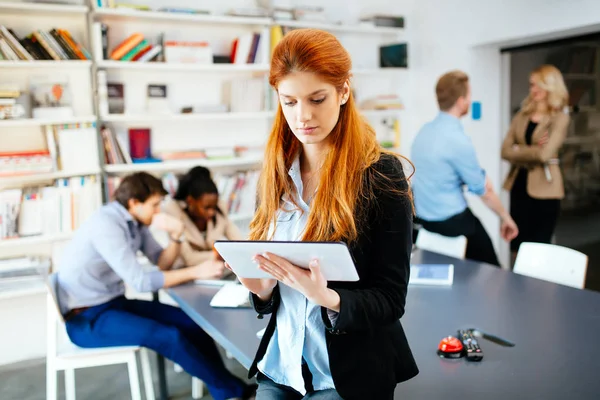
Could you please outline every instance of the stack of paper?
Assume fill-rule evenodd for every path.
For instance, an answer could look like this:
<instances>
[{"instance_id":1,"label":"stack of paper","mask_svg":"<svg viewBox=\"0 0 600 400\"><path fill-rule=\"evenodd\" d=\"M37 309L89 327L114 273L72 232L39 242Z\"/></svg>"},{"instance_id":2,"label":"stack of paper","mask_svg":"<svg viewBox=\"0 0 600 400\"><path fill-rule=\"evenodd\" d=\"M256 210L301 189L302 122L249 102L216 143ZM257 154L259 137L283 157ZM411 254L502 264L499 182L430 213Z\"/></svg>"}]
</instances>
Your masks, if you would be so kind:
<instances>
[{"instance_id":1,"label":"stack of paper","mask_svg":"<svg viewBox=\"0 0 600 400\"><path fill-rule=\"evenodd\" d=\"M246 307L250 307L249 292L244 286L235 283L231 283L223 286L212 299L210 303L211 307L233 308Z\"/></svg>"}]
</instances>

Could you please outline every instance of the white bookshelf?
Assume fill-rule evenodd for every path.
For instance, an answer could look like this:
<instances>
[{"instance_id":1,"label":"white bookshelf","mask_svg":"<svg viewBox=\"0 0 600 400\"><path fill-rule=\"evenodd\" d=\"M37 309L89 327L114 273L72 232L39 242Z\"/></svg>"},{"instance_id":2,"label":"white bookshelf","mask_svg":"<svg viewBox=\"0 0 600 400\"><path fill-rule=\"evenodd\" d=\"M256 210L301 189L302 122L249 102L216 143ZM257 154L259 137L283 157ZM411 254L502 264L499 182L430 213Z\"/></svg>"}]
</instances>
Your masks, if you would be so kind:
<instances>
[{"instance_id":1,"label":"white bookshelf","mask_svg":"<svg viewBox=\"0 0 600 400\"><path fill-rule=\"evenodd\" d=\"M53 27L69 29L91 54L98 54L92 23L100 21L109 25L109 47L115 47L117 41L138 30L149 38L160 32L179 34L181 38L196 38L205 34L214 41L217 54L228 54L228 49L234 38L247 31L262 31L273 25L324 29L349 40L366 40L374 58L378 44L401 40L404 29L371 26L366 24L348 25L299 21L284 21L262 18L174 13L128 9L89 8L89 0L78 0L79 5L4 1L0 0L0 13L11 27L22 34L38 29ZM152 62L147 63L106 60L89 60L37 61L0 61L0 76L18 79L21 89L27 88L27 79L33 75L65 73L69 75L71 92L81 94L73 104L83 104L96 96L88 80L96 81L96 69L106 69L109 81L125 83L125 99L136 98L129 110L143 110L144 93L147 83L167 84L174 109L188 104L178 104L186 96L192 100L189 105L218 103L221 95L203 96L203 89L216 94L218 80L225 81L238 76L265 76L269 69L269 64L179 64ZM83 106L75 112L77 117L58 120L28 119L0 121L0 141L5 140L14 132L21 141L21 132L30 136L42 135L42 125L99 122L115 123L115 132L122 135L126 124L142 124L145 128L150 126L154 151L177 148L204 148L209 140L211 146L230 145L229 140L253 143L264 130L263 138L267 138L269 121L275 112L184 114L164 115L143 113L99 116L93 106ZM56 179L90 175L103 176L118 176L140 171L156 173L185 171L199 164L223 173L258 168L262 162L262 156L248 156L243 158L212 160L202 159L170 161L142 164L104 165L92 170L65 172L55 172L7 177L0 177L0 189L13 187L52 183ZM38 252L53 253L72 237L72 233L0 240L0 257ZM10 304L11 298L18 298L19 302L30 301L19 316L13 316L5 321L7 326L24 327L31 315L43 315L45 308L39 305L46 291L42 284L29 287L15 287L0 293L0 303ZM390 81L403 78L402 69L385 68L356 68L353 72L357 77L356 81L371 83L371 78L382 78ZM14 342L14 354L4 356L11 360L18 360L20 348L30 345L22 331L0 338ZM401 110L371 110L362 112L367 118L396 117ZM247 225L253 214L231 214L230 219L239 225ZM44 330L40 329L35 341L43 344ZM360 65L375 66L379 63L373 58ZM243 6L241 0L231 7ZM43 348L38 356L43 357ZM190 80L189 88L184 84ZM170 4L165 0L161 5ZM151 5L152 1L142 3Z\"/></svg>"},{"instance_id":2,"label":"white bookshelf","mask_svg":"<svg viewBox=\"0 0 600 400\"><path fill-rule=\"evenodd\" d=\"M66 60L56 61L52 60L16 61L1 60L0 63L0 68L42 69L53 69L80 68L89 69L93 62L89 60Z\"/></svg>"},{"instance_id":3,"label":"white bookshelf","mask_svg":"<svg viewBox=\"0 0 600 400\"><path fill-rule=\"evenodd\" d=\"M269 65L265 64L206 64L154 62L132 62L108 60L103 60L96 63L98 68L108 69L131 70L171 71L186 71L209 72L221 73L240 72L269 72Z\"/></svg>"},{"instance_id":4,"label":"white bookshelf","mask_svg":"<svg viewBox=\"0 0 600 400\"><path fill-rule=\"evenodd\" d=\"M310 21L288 20L275 20L273 24L295 28L311 28L324 30L332 32L366 34L372 34L397 35L403 32L404 28L387 27L383 27L366 24L358 24L354 25L346 24L339 24L322 22Z\"/></svg>"},{"instance_id":5,"label":"white bookshelf","mask_svg":"<svg viewBox=\"0 0 600 400\"><path fill-rule=\"evenodd\" d=\"M29 14L78 14L85 15L88 11L88 7L83 5L58 4L48 3L17 2L0 2L0 13L7 13L24 15L25 16Z\"/></svg>"},{"instance_id":6,"label":"white bookshelf","mask_svg":"<svg viewBox=\"0 0 600 400\"><path fill-rule=\"evenodd\" d=\"M97 175L101 173L100 167L99 169L75 171L64 171L18 175L12 176L0 176L0 189L10 187L21 186L29 184L51 181L58 179L67 178L78 176L84 176Z\"/></svg>"},{"instance_id":7,"label":"white bookshelf","mask_svg":"<svg viewBox=\"0 0 600 400\"><path fill-rule=\"evenodd\" d=\"M219 120L241 120L258 119L258 120L271 118L276 114L272 111L264 111L260 112L233 112L211 113L168 114L110 114L99 118L104 122L122 123L143 122L172 121L196 121Z\"/></svg>"},{"instance_id":8,"label":"white bookshelf","mask_svg":"<svg viewBox=\"0 0 600 400\"><path fill-rule=\"evenodd\" d=\"M195 166L202 166L213 169L222 168L246 168L261 164L262 157L238 157L240 158L222 159L202 159L174 160L152 163L116 164L109 164L104 166L104 170L108 173L113 174L128 174L141 171L152 172L182 171L190 169Z\"/></svg>"},{"instance_id":9,"label":"white bookshelf","mask_svg":"<svg viewBox=\"0 0 600 400\"><path fill-rule=\"evenodd\" d=\"M0 301L3 300L18 298L20 297L44 294L48 291L44 282L40 280L41 281L35 281L25 284L16 285L8 290L0 290Z\"/></svg>"},{"instance_id":10,"label":"white bookshelf","mask_svg":"<svg viewBox=\"0 0 600 400\"><path fill-rule=\"evenodd\" d=\"M48 235L43 235L27 237L16 238L10 239L0 239L0 249L10 248L20 246L37 246L41 245L50 244L54 242L65 241L71 239L73 233L60 233L62 234Z\"/></svg>"},{"instance_id":11,"label":"white bookshelf","mask_svg":"<svg viewBox=\"0 0 600 400\"><path fill-rule=\"evenodd\" d=\"M0 120L0 128L27 127L32 127L48 125L60 125L64 124L87 123L91 123L96 121L97 117L94 115L85 116L66 118L62 119L34 118L12 119L4 120Z\"/></svg>"},{"instance_id":12,"label":"white bookshelf","mask_svg":"<svg viewBox=\"0 0 600 400\"><path fill-rule=\"evenodd\" d=\"M311 21L285 20L274 20L269 18L206 14L194 14L173 12L153 11L148 11L124 8L97 8L92 13L93 16L105 20L111 19L160 21L187 22L206 24L222 24L263 26L278 25L296 28L312 28L325 30L333 32L364 34L387 35L397 35L403 32L404 28L388 27L382 27L369 24L341 24Z\"/></svg>"},{"instance_id":13,"label":"white bookshelf","mask_svg":"<svg viewBox=\"0 0 600 400\"><path fill-rule=\"evenodd\" d=\"M266 26L271 25L272 21L270 18L250 17L203 14L193 14L173 12L152 11L148 11L124 8L97 8L93 13L94 17L105 19L119 19L128 20L132 19L154 21L181 22L208 24L254 25L259 25Z\"/></svg>"}]
</instances>

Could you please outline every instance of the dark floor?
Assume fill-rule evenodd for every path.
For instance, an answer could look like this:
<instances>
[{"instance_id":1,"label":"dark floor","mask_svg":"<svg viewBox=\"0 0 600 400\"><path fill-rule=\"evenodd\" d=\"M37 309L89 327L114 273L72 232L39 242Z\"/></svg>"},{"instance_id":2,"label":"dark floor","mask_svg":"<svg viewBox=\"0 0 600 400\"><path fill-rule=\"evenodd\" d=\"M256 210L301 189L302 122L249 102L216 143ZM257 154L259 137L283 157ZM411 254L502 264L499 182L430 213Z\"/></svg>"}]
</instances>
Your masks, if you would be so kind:
<instances>
[{"instance_id":1,"label":"dark floor","mask_svg":"<svg viewBox=\"0 0 600 400\"><path fill-rule=\"evenodd\" d=\"M116 366L96 367L76 370L75 378L76 384L76 397L80 400L126 400L131 398L128 374L126 365L114 365ZM0 400L46 400L45 381L46 383L45 360L34 360L0 367ZM169 395L169 400L191 400L191 377L185 372L175 373L172 362L167 361L166 367ZM241 365L232 360L227 360L225 364L237 375L245 378L246 372ZM64 399L64 375L59 372L58 399ZM152 367L155 380L155 394L158 395L158 384L156 378L156 370L155 357L151 357ZM205 388L205 396L201 400L213 400ZM140 375L142 398L145 399L142 377Z\"/></svg>"}]
</instances>

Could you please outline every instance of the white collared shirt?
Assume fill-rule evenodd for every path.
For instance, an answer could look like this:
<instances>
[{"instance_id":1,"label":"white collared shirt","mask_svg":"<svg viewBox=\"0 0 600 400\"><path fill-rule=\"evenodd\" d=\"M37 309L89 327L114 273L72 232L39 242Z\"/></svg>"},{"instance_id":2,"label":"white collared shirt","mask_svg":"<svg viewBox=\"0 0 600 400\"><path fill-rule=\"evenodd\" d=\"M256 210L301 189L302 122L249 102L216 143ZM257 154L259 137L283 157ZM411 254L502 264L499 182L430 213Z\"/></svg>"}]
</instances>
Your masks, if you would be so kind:
<instances>
[{"instance_id":1,"label":"white collared shirt","mask_svg":"<svg viewBox=\"0 0 600 400\"><path fill-rule=\"evenodd\" d=\"M266 376L276 383L290 387L305 396L306 391L302 374L302 360L304 359L313 376L312 384L315 390L335 389L331 374L325 335L326 328L321 315L321 306L312 303L301 293L279 282L281 300L276 317L276 329L269 343L264 357L258 364L258 369ZM302 200L303 192L303 185L301 177L299 157L296 158L288 172L295 185L297 192L296 202L301 209L297 209L289 200L283 199L283 209L279 211L273 239L279 241L300 241L307 223L309 212L309 205ZM272 226L269 235L274 231Z\"/></svg>"}]
</instances>

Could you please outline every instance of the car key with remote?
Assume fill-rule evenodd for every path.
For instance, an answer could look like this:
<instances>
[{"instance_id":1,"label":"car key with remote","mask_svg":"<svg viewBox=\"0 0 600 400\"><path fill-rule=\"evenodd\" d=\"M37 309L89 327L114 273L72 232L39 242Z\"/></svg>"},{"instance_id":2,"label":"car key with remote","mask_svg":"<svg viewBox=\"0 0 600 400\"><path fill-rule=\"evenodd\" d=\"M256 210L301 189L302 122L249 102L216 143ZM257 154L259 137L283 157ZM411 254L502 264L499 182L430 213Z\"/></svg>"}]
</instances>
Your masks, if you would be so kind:
<instances>
[{"instance_id":1,"label":"car key with remote","mask_svg":"<svg viewBox=\"0 0 600 400\"><path fill-rule=\"evenodd\" d=\"M458 339L463 343L465 355L468 361L481 361L483 357L483 353L480 347L476 338L475 338L470 330L458 330Z\"/></svg>"}]
</instances>

